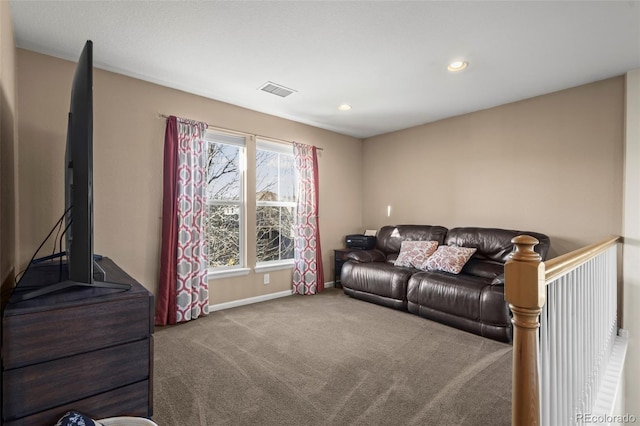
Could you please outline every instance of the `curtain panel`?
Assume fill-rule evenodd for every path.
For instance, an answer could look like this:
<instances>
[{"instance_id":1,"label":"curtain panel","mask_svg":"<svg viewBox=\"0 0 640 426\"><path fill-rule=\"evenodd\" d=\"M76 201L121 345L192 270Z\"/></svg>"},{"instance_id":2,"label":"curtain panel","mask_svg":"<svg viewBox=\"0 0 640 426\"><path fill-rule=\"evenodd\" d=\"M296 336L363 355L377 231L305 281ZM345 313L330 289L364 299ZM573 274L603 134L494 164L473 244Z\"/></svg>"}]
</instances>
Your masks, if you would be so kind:
<instances>
[{"instance_id":1,"label":"curtain panel","mask_svg":"<svg viewBox=\"0 0 640 426\"><path fill-rule=\"evenodd\" d=\"M324 281L318 220L319 194L317 152L316 147L294 142L293 146L296 171L298 175L298 196L294 237L294 257L293 290L294 294L312 295L324 290Z\"/></svg>"},{"instance_id":2,"label":"curtain panel","mask_svg":"<svg viewBox=\"0 0 640 426\"><path fill-rule=\"evenodd\" d=\"M158 289L155 321L156 325L174 324L194 319L209 312L209 298L207 274L205 224L206 214L206 160L207 154L204 136L207 124L170 116L167 120L165 136L164 157L162 240L160 274Z\"/></svg>"}]
</instances>

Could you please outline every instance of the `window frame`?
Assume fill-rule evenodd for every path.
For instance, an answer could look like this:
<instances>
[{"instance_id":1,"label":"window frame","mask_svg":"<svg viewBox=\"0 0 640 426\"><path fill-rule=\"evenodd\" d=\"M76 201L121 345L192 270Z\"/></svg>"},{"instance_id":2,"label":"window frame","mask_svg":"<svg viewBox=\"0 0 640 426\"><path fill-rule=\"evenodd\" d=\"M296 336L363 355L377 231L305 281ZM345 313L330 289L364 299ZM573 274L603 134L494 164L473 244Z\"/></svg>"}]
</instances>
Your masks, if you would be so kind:
<instances>
[{"instance_id":1,"label":"window frame","mask_svg":"<svg viewBox=\"0 0 640 426\"><path fill-rule=\"evenodd\" d=\"M242 134L238 134L222 131L215 129L207 129L205 136L206 148L208 153L211 143L217 143L239 147L238 163L239 171L240 195L238 200L211 200L207 195L206 202L207 207L212 205L216 206L233 206L238 208L239 234L239 239L238 243L239 251L238 255L239 264L231 266L217 266L211 267L207 264L208 276L212 278L218 278L235 276L248 274L251 270L247 267L246 244L246 238L247 234L246 223L246 203L247 197L246 182L247 142L249 136ZM207 256L211 255L207 252Z\"/></svg>"},{"instance_id":2,"label":"window frame","mask_svg":"<svg viewBox=\"0 0 640 426\"><path fill-rule=\"evenodd\" d=\"M256 187L256 220L254 224L256 231L256 259L255 272L265 272L294 267L294 258L286 259L281 259L265 261L258 261L257 242L258 233L257 214L258 208L263 206L270 207L289 207L293 208L295 218L297 207L297 187L296 189L296 201L291 202L281 201L257 201L257 195L258 191ZM280 142L272 141L263 137L255 137L256 162L259 150L272 152L285 155L290 155L295 163L293 146L289 144L284 144ZM297 185L298 178L294 162L295 184ZM256 180L255 185L257 185L257 171L258 167L256 163L255 169ZM278 178L278 183L281 181Z\"/></svg>"}]
</instances>

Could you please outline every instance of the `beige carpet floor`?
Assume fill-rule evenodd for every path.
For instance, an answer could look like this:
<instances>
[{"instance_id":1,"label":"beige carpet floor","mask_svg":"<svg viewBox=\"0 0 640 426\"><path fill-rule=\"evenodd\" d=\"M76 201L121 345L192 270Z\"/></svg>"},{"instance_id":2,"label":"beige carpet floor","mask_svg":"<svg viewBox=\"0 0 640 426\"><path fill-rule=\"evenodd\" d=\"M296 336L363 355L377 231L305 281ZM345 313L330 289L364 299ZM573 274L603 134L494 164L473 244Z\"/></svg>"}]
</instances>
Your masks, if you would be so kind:
<instances>
[{"instance_id":1,"label":"beige carpet floor","mask_svg":"<svg viewBox=\"0 0 640 426\"><path fill-rule=\"evenodd\" d=\"M511 413L511 346L448 327L411 314L350 298L337 289L330 288L315 296L293 296L216 312L185 324L156 328L154 366L154 421L161 426L259 425L509 425Z\"/></svg>"}]
</instances>

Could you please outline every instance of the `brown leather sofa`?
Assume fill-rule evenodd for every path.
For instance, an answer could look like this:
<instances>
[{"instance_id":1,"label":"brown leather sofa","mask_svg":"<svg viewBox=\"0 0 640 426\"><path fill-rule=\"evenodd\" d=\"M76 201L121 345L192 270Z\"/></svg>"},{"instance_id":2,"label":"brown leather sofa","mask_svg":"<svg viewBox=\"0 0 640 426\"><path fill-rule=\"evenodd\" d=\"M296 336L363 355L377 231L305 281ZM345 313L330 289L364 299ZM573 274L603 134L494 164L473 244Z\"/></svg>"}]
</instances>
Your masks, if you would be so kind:
<instances>
[{"instance_id":1,"label":"brown leather sofa","mask_svg":"<svg viewBox=\"0 0 640 426\"><path fill-rule=\"evenodd\" d=\"M541 242L534 248L545 260L551 242L546 235L538 233L491 228L468 227L448 229L441 226L415 225L383 226L379 231L375 249L350 252L341 272L341 282L345 295L409 312L480 335L509 343L512 339L511 314L504 297L504 264L514 247L510 240L518 235L527 234L536 238ZM424 271L412 268L394 266L403 241L436 241L441 245L477 248L475 252L459 274L437 271Z\"/></svg>"}]
</instances>

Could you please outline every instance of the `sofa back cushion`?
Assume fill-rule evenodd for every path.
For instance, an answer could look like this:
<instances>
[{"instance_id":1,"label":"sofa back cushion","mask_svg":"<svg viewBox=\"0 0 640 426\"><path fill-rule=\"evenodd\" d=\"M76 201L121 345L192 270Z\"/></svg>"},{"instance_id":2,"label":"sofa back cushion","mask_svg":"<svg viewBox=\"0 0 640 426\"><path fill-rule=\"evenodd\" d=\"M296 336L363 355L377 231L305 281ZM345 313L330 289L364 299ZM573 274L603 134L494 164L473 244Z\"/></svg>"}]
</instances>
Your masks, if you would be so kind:
<instances>
[{"instance_id":1,"label":"sofa back cushion","mask_svg":"<svg viewBox=\"0 0 640 426\"><path fill-rule=\"evenodd\" d=\"M509 254L513 251L514 247L511 239L519 235L530 235L538 239L541 242L533 248L540 254L543 260L545 260L549 250L550 240L546 235L534 232L509 230L494 228L464 227L449 229L445 241L446 245L477 248L474 258L479 259L485 259L497 262L504 263L507 261Z\"/></svg>"},{"instance_id":2,"label":"sofa back cushion","mask_svg":"<svg viewBox=\"0 0 640 426\"><path fill-rule=\"evenodd\" d=\"M389 260L395 259L400 251L401 247L403 241L437 241L439 246L443 244L447 232L447 228L440 226L418 225L398 225L396 226L385 226L380 229L377 235L377 239L376 248L384 253Z\"/></svg>"}]
</instances>

